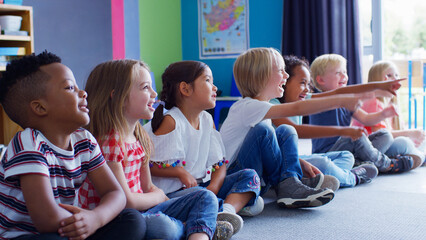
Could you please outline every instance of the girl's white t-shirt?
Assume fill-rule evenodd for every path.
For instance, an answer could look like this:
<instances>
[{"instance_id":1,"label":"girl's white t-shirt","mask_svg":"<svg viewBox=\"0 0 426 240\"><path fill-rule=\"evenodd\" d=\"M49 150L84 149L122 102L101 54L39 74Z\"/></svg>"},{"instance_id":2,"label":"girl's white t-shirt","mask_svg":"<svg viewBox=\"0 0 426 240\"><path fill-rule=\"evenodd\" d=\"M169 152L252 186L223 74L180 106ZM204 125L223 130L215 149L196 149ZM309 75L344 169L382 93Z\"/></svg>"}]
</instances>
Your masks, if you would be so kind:
<instances>
[{"instance_id":1,"label":"girl's white t-shirt","mask_svg":"<svg viewBox=\"0 0 426 240\"><path fill-rule=\"evenodd\" d=\"M222 141L219 132L213 128L213 120L211 115L205 111L201 112L199 121L199 129L194 129L179 108L175 107L167 111L166 115L170 115L175 121L175 129L168 134L156 136L152 131L151 122L147 123L144 127L154 143L154 153L150 160L153 165L152 167L157 167L161 164L170 164L170 168L182 166L183 160L187 164L183 167L200 183L210 180L212 166L225 158L225 149ZM162 189L166 194L180 189L184 186L178 178L168 178L152 176L153 183L158 187Z\"/></svg>"},{"instance_id":2,"label":"girl's white t-shirt","mask_svg":"<svg viewBox=\"0 0 426 240\"><path fill-rule=\"evenodd\" d=\"M272 123L270 119L264 119L265 115L273 105L271 103L264 101L260 101L256 99L246 97L239 100L232 105L230 109L227 117L221 127L220 131L227 155L230 160L228 167L235 160L243 142L247 134L251 128L262 121L264 121L272 126Z\"/></svg>"}]
</instances>

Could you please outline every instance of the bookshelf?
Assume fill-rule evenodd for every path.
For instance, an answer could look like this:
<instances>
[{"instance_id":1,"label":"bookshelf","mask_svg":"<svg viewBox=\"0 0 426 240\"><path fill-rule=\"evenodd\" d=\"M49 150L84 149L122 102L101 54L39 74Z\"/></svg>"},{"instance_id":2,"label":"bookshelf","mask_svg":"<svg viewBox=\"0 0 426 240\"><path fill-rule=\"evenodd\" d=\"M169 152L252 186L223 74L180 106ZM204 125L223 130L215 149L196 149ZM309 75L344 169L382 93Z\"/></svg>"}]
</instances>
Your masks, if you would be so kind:
<instances>
[{"instance_id":1,"label":"bookshelf","mask_svg":"<svg viewBox=\"0 0 426 240\"><path fill-rule=\"evenodd\" d=\"M22 17L21 30L28 32L28 36L1 35L0 36L0 47L6 47L23 48L24 50L23 55L28 55L34 52L33 20L33 10L31 6L10 5L4 4L0 4L0 15L13 15ZM0 144L8 144L17 131L21 129L17 124L10 120L0 105ZM0 73L5 70L5 66L0 66Z\"/></svg>"}]
</instances>

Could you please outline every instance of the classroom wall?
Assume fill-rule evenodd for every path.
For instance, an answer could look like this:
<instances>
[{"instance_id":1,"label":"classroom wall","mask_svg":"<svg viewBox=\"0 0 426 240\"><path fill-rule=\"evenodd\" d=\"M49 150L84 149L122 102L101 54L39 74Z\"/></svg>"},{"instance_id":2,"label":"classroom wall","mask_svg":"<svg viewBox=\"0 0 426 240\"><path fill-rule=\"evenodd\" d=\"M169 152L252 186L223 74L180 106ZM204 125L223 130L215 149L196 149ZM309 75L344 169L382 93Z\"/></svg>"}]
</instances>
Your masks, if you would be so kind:
<instances>
[{"instance_id":1,"label":"classroom wall","mask_svg":"<svg viewBox=\"0 0 426 240\"><path fill-rule=\"evenodd\" d=\"M181 0L182 30L182 52L183 60L197 60L202 61L209 65L212 70L215 84L222 91L224 96L229 95L231 87L232 73L232 68L236 58L228 59L219 59L199 60L198 30L198 0ZM249 20L250 42L250 47L272 47L281 50L282 29L283 7L283 0L249 0Z\"/></svg>"},{"instance_id":2,"label":"classroom wall","mask_svg":"<svg viewBox=\"0 0 426 240\"><path fill-rule=\"evenodd\" d=\"M160 92L162 87L161 80L161 75L164 70L170 63L182 60L182 48L181 25L181 0L139 0L140 32L140 55L142 60L146 62L154 73L157 92Z\"/></svg>"},{"instance_id":3,"label":"classroom wall","mask_svg":"<svg viewBox=\"0 0 426 240\"><path fill-rule=\"evenodd\" d=\"M68 66L73 72L80 89L84 87L87 77L94 66L101 62L112 59L111 10L110 1L100 0L77 0L69 1L35 0L23 0L23 5L33 6L34 39L35 53L40 53L46 49L56 54L62 58L64 64Z\"/></svg>"}]
</instances>

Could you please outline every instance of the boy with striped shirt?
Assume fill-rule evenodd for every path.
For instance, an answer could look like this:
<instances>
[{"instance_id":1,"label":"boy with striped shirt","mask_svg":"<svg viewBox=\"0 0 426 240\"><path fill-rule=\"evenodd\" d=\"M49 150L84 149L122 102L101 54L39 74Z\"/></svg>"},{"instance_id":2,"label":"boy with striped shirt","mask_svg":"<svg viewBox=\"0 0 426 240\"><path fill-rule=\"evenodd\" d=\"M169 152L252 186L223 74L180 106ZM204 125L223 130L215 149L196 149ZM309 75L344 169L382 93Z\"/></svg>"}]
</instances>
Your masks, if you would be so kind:
<instances>
[{"instance_id":1,"label":"boy with striped shirt","mask_svg":"<svg viewBox=\"0 0 426 240\"><path fill-rule=\"evenodd\" d=\"M143 219L136 210L124 209L126 200L120 186L106 164L96 140L88 131L81 128L89 123L86 92L78 88L71 70L61 63L61 59L55 55L46 51L38 55L33 54L11 62L7 67L0 81L0 101L7 115L24 129L16 134L8 146L0 165L0 239L143 239L145 232ZM77 190L87 177L91 180L101 198L100 206L92 210L87 210L74 206Z\"/></svg>"}]
</instances>

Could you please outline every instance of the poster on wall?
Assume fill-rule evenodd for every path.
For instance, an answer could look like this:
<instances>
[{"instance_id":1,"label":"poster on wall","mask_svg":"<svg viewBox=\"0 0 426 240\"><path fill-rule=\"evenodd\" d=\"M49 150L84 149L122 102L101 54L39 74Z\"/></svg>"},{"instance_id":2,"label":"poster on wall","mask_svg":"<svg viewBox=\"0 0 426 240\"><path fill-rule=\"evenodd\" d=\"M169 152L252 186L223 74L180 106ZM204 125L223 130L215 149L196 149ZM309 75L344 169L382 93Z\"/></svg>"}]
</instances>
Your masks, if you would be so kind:
<instances>
[{"instance_id":1,"label":"poster on wall","mask_svg":"<svg viewBox=\"0 0 426 240\"><path fill-rule=\"evenodd\" d=\"M248 0L198 0L198 17L199 33L200 59L219 58L234 58L249 48L248 4Z\"/></svg>"}]
</instances>

